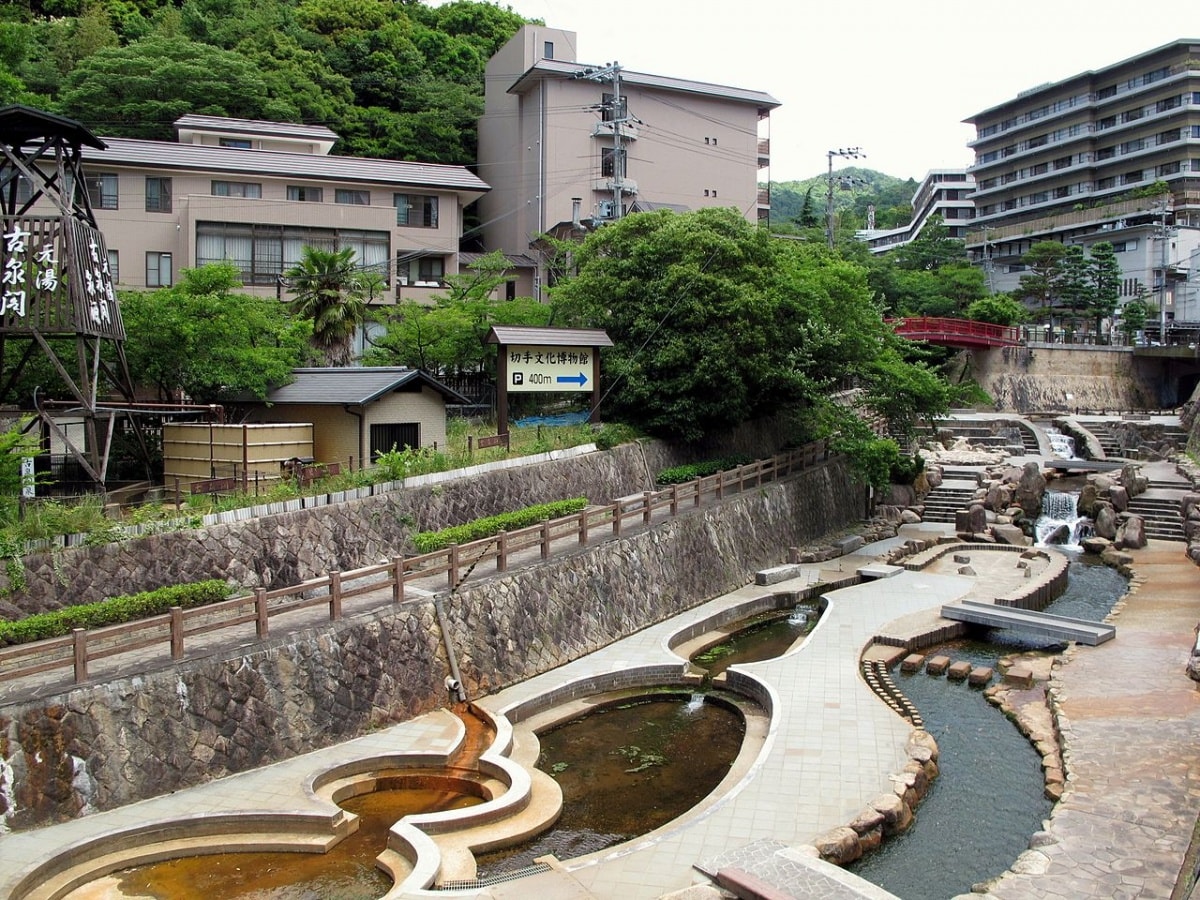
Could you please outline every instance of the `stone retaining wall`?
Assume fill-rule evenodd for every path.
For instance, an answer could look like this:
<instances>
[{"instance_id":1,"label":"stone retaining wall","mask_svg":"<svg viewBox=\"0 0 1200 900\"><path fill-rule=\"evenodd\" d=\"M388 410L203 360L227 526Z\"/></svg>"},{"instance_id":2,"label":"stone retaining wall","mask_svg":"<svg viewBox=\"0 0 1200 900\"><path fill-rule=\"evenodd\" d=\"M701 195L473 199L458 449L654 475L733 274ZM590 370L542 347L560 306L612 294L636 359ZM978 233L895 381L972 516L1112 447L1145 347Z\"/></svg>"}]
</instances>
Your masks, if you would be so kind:
<instances>
[{"instance_id":1,"label":"stone retaining wall","mask_svg":"<svg viewBox=\"0 0 1200 900\"><path fill-rule=\"evenodd\" d=\"M433 601L416 600L235 649L80 688L39 702L0 707L0 827L25 828L118 806L303 753L447 705L447 661ZM757 569L780 563L790 547L856 522L863 505L863 489L853 483L843 462L835 460L786 480L730 497L719 505L697 509L634 535L555 556L549 561L467 583L456 595L441 595L463 684L472 699L532 677L749 582ZM302 538L310 545L308 566L351 565L338 541L369 549L370 518L386 518L397 498L379 498L379 504L360 501L347 510L323 510L330 523L312 517L302 526L264 523L281 546ZM573 485L566 469L544 474L546 499L591 490ZM644 478L644 465L629 454L612 454L612 478ZM464 485L456 502L469 506L478 491ZM406 508L428 516L411 500ZM221 545L209 534L215 557Z\"/></svg>"},{"instance_id":2,"label":"stone retaining wall","mask_svg":"<svg viewBox=\"0 0 1200 900\"><path fill-rule=\"evenodd\" d=\"M234 523L144 537L92 547L75 547L28 556L25 561L27 587L4 595L10 580L0 567L0 590L11 618L175 584L218 578L244 589L285 587L336 570L347 570L377 563L408 547L409 535L541 503L585 495L596 503L652 488L655 469L648 468L649 458L672 459L670 448L632 443L607 451L555 458L549 454L517 467L477 467L450 479L409 478L408 487L342 503L251 518Z\"/></svg>"}]
</instances>

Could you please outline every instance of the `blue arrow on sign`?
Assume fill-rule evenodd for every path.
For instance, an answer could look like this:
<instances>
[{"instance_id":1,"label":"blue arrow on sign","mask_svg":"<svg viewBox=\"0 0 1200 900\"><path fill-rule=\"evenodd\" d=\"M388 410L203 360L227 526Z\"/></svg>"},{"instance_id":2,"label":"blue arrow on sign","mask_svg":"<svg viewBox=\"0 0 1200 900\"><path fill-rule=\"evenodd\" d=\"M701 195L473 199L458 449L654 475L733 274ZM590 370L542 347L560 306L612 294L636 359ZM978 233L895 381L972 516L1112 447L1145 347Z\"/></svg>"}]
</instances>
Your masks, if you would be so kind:
<instances>
[{"instance_id":1,"label":"blue arrow on sign","mask_svg":"<svg viewBox=\"0 0 1200 900\"><path fill-rule=\"evenodd\" d=\"M582 372L576 376L557 376L556 379L557 383L573 383L579 385L581 387L587 383L587 378Z\"/></svg>"}]
</instances>

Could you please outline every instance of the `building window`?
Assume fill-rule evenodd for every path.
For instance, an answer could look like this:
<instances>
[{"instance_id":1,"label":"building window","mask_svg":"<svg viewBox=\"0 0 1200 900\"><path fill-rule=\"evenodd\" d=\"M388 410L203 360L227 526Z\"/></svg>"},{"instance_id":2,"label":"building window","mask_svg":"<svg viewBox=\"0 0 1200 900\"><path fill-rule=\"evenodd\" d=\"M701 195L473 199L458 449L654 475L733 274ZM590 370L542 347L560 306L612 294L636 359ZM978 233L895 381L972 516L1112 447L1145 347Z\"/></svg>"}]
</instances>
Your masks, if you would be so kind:
<instances>
[{"instance_id":1,"label":"building window","mask_svg":"<svg viewBox=\"0 0 1200 900\"><path fill-rule=\"evenodd\" d=\"M1112 242L1113 251L1119 253L1137 251L1138 240L1128 240L1126 241Z\"/></svg>"},{"instance_id":2,"label":"building window","mask_svg":"<svg viewBox=\"0 0 1200 900\"><path fill-rule=\"evenodd\" d=\"M151 251L146 253L146 287L169 287L173 284L172 275L172 254L168 252L157 252Z\"/></svg>"},{"instance_id":3,"label":"building window","mask_svg":"<svg viewBox=\"0 0 1200 900\"><path fill-rule=\"evenodd\" d=\"M1170 69L1167 65L1144 74L1141 80L1143 85L1150 84L1166 78L1170 75Z\"/></svg>"},{"instance_id":4,"label":"building window","mask_svg":"<svg viewBox=\"0 0 1200 900\"><path fill-rule=\"evenodd\" d=\"M1106 160L1115 157L1116 148L1113 146L1108 146L1110 147L1101 148L1096 151L1095 158L1098 161Z\"/></svg>"},{"instance_id":5,"label":"building window","mask_svg":"<svg viewBox=\"0 0 1200 900\"><path fill-rule=\"evenodd\" d=\"M1100 119L1097 123L1097 130L1103 130L1114 127L1117 123L1116 115L1112 115Z\"/></svg>"},{"instance_id":6,"label":"building window","mask_svg":"<svg viewBox=\"0 0 1200 900\"><path fill-rule=\"evenodd\" d=\"M412 258L412 251L397 253L397 270L398 284L418 284L424 286L441 285L445 275L444 260L441 256L428 256Z\"/></svg>"},{"instance_id":7,"label":"building window","mask_svg":"<svg viewBox=\"0 0 1200 900\"><path fill-rule=\"evenodd\" d=\"M1181 171L1181 165L1179 161L1160 164L1156 169L1156 176L1159 177L1176 174Z\"/></svg>"},{"instance_id":8,"label":"building window","mask_svg":"<svg viewBox=\"0 0 1200 900\"><path fill-rule=\"evenodd\" d=\"M1058 170L1070 167L1072 163L1072 156L1067 156L1057 158L1054 162L1054 166L1055 170Z\"/></svg>"},{"instance_id":9,"label":"building window","mask_svg":"<svg viewBox=\"0 0 1200 900\"><path fill-rule=\"evenodd\" d=\"M337 188L335 191L335 202L339 204L359 205L370 206L370 192L366 190L358 190Z\"/></svg>"},{"instance_id":10,"label":"building window","mask_svg":"<svg viewBox=\"0 0 1200 900\"><path fill-rule=\"evenodd\" d=\"M1160 145L1180 140L1181 135L1179 129L1172 129L1159 133L1156 137L1156 143Z\"/></svg>"},{"instance_id":11,"label":"building window","mask_svg":"<svg viewBox=\"0 0 1200 900\"><path fill-rule=\"evenodd\" d=\"M1178 107L1182 105L1182 98L1178 95L1158 101L1155 108L1157 113L1162 113Z\"/></svg>"},{"instance_id":12,"label":"building window","mask_svg":"<svg viewBox=\"0 0 1200 900\"><path fill-rule=\"evenodd\" d=\"M286 197L288 201L311 202L323 202L323 189L320 187L300 185L288 185L286 191Z\"/></svg>"},{"instance_id":13,"label":"building window","mask_svg":"<svg viewBox=\"0 0 1200 900\"><path fill-rule=\"evenodd\" d=\"M151 212L172 212L172 179L168 177L147 177L145 183L145 210Z\"/></svg>"},{"instance_id":14,"label":"building window","mask_svg":"<svg viewBox=\"0 0 1200 900\"><path fill-rule=\"evenodd\" d=\"M1122 115L1123 121L1128 122L1134 121L1143 117L1143 110L1140 106L1126 111Z\"/></svg>"},{"instance_id":15,"label":"building window","mask_svg":"<svg viewBox=\"0 0 1200 900\"><path fill-rule=\"evenodd\" d=\"M406 447L414 449L420 449L420 436L419 423L383 423L370 425L370 457L374 461L380 453L390 453L393 449L402 450Z\"/></svg>"},{"instance_id":16,"label":"building window","mask_svg":"<svg viewBox=\"0 0 1200 900\"><path fill-rule=\"evenodd\" d=\"M438 196L428 195L393 194L393 203L396 209L396 222L398 226L433 228L437 228L439 224L439 200Z\"/></svg>"},{"instance_id":17,"label":"building window","mask_svg":"<svg viewBox=\"0 0 1200 900\"><path fill-rule=\"evenodd\" d=\"M230 138L224 138L219 138L219 146L226 148L239 149L252 149L252 143L250 139Z\"/></svg>"},{"instance_id":18,"label":"building window","mask_svg":"<svg viewBox=\"0 0 1200 900\"><path fill-rule=\"evenodd\" d=\"M1047 192L1036 192L1038 193L1031 194L1029 198L1030 204L1038 204L1046 202L1049 198Z\"/></svg>"},{"instance_id":19,"label":"building window","mask_svg":"<svg viewBox=\"0 0 1200 900\"><path fill-rule=\"evenodd\" d=\"M626 173L625 160L625 151L612 148L602 148L601 175L606 178L624 177Z\"/></svg>"},{"instance_id":20,"label":"building window","mask_svg":"<svg viewBox=\"0 0 1200 900\"><path fill-rule=\"evenodd\" d=\"M1096 92L1096 99L1101 100L1115 96L1117 93L1117 86L1113 84L1100 89Z\"/></svg>"},{"instance_id":21,"label":"building window","mask_svg":"<svg viewBox=\"0 0 1200 900\"><path fill-rule=\"evenodd\" d=\"M108 271L114 284L119 282L119 255L117 250L108 249L107 251L107 257Z\"/></svg>"},{"instance_id":22,"label":"building window","mask_svg":"<svg viewBox=\"0 0 1200 900\"><path fill-rule=\"evenodd\" d=\"M1054 191L1054 195L1055 199L1061 199L1069 197L1071 192L1069 186L1059 186Z\"/></svg>"},{"instance_id":23,"label":"building window","mask_svg":"<svg viewBox=\"0 0 1200 900\"><path fill-rule=\"evenodd\" d=\"M223 196L261 199L262 188L260 183L254 183L230 181L219 181L213 180L211 184L211 195L216 196Z\"/></svg>"},{"instance_id":24,"label":"building window","mask_svg":"<svg viewBox=\"0 0 1200 900\"><path fill-rule=\"evenodd\" d=\"M554 53L554 43L551 41L545 41L543 49L543 58L547 60L552 60L555 58Z\"/></svg>"},{"instance_id":25,"label":"building window","mask_svg":"<svg viewBox=\"0 0 1200 900\"><path fill-rule=\"evenodd\" d=\"M93 209L99 209L114 210L118 209L118 175L114 173L98 173L85 176L85 184L89 201Z\"/></svg>"},{"instance_id":26,"label":"building window","mask_svg":"<svg viewBox=\"0 0 1200 900\"><path fill-rule=\"evenodd\" d=\"M1114 177L1108 177L1097 180L1096 185L1096 190L1106 190L1115 187L1116 182Z\"/></svg>"},{"instance_id":27,"label":"building window","mask_svg":"<svg viewBox=\"0 0 1200 900\"><path fill-rule=\"evenodd\" d=\"M1138 151L1144 148L1145 140L1140 138L1122 143L1121 148L1121 152L1124 154Z\"/></svg>"},{"instance_id":28,"label":"building window","mask_svg":"<svg viewBox=\"0 0 1200 900\"><path fill-rule=\"evenodd\" d=\"M1143 180L1143 173L1140 169L1135 171L1127 172L1123 177L1123 183L1128 184L1137 183Z\"/></svg>"},{"instance_id":29,"label":"building window","mask_svg":"<svg viewBox=\"0 0 1200 900\"><path fill-rule=\"evenodd\" d=\"M329 251L348 249L354 250L354 263L361 269L385 275L390 251L388 233L348 229L328 229L262 224L207 222L198 222L196 228L196 265L218 262L230 262L237 266L245 284L274 285L282 273L300 260L304 246L310 246Z\"/></svg>"},{"instance_id":30,"label":"building window","mask_svg":"<svg viewBox=\"0 0 1200 900\"><path fill-rule=\"evenodd\" d=\"M1032 149L1046 145L1048 141L1047 135L1043 134L1030 139L1027 143L1027 148Z\"/></svg>"},{"instance_id":31,"label":"building window","mask_svg":"<svg viewBox=\"0 0 1200 900\"><path fill-rule=\"evenodd\" d=\"M1030 175L1034 176L1044 174L1048 171L1048 163L1041 163L1030 167Z\"/></svg>"}]
</instances>

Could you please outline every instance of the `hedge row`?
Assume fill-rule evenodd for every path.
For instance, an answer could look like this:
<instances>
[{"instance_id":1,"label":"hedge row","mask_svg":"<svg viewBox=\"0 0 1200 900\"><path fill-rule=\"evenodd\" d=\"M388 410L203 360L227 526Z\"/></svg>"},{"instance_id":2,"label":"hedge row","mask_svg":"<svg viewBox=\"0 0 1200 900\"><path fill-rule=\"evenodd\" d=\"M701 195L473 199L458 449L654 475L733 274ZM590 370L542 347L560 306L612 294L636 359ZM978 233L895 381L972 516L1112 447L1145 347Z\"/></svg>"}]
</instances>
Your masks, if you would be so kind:
<instances>
[{"instance_id":1,"label":"hedge row","mask_svg":"<svg viewBox=\"0 0 1200 900\"><path fill-rule=\"evenodd\" d=\"M50 612L35 614L18 620L0 622L0 645L20 644L70 634L74 628L92 628L128 622L168 612L173 607L191 608L218 602L231 596L231 587L223 580L213 579L201 582L169 586L146 592L109 598L99 602L68 607Z\"/></svg>"},{"instance_id":2,"label":"hedge row","mask_svg":"<svg viewBox=\"0 0 1200 900\"><path fill-rule=\"evenodd\" d=\"M479 519L465 524L431 532L419 532L413 536L413 544L419 553L428 553L445 548L451 544L461 544L488 537L503 531L510 531L536 524L544 520L566 516L583 510L589 504L586 496L530 506L524 509Z\"/></svg>"},{"instance_id":3,"label":"hedge row","mask_svg":"<svg viewBox=\"0 0 1200 900\"><path fill-rule=\"evenodd\" d=\"M754 457L747 455L736 455L713 460L677 466L660 471L656 477L656 483L662 485L687 483L698 478L710 476L722 471L728 471L748 464L754 461Z\"/></svg>"}]
</instances>

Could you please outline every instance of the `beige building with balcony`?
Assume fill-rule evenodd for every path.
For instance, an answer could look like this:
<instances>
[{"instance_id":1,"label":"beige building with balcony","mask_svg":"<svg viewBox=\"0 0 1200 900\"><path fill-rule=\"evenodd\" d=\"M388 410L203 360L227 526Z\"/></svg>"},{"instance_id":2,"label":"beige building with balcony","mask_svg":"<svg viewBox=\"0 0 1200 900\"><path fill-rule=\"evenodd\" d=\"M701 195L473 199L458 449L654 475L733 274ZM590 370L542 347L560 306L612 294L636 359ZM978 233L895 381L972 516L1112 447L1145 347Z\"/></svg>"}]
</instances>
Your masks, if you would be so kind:
<instances>
[{"instance_id":1,"label":"beige building with balcony","mask_svg":"<svg viewBox=\"0 0 1200 900\"><path fill-rule=\"evenodd\" d=\"M381 276L382 288L370 301L382 305L405 299L427 300L441 288L444 275L458 273L464 208L488 191L488 185L464 167L328 155L339 136L325 127L191 115L176 121L177 143L104 137L105 149L83 148L83 162L88 197L107 244L110 269L118 286L139 289L173 285L181 269L227 259L239 266L247 291L287 298L287 284L280 276L298 259L305 244L330 249L354 248L358 265Z\"/></svg>"},{"instance_id":2,"label":"beige building with balcony","mask_svg":"<svg viewBox=\"0 0 1200 900\"><path fill-rule=\"evenodd\" d=\"M491 58L486 69L485 112L479 123L479 173L493 188L479 203L484 247L514 256L537 255L536 240L541 234L585 230L632 212L667 207L682 211L708 206L736 207L750 222L767 218L769 194L759 189L760 171L769 165L769 115L780 103L763 92L624 70L619 65L589 66L576 61L576 33L528 24ZM544 300L545 271L540 259L529 293Z\"/></svg>"},{"instance_id":3,"label":"beige building with balcony","mask_svg":"<svg viewBox=\"0 0 1200 900\"><path fill-rule=\"evenodd\" d=\"M1169 324L1199 314L1183 305L1188 269L1200 243L1200 40L1182 39L1118 63L1028 90L1012 99L966 119L976 129L975 162L969 169L975 180L975 218L966 238L969 251L988 267L994 291L1015 289L1025 269L1019 259L1035 242L1050 240L1090 246L1100 241L1112 242L1123 270L1122 299L1145 295ZM1166 184L1167 193L1155 193L1159 182Z\"/></svg>"}]
</instances>

